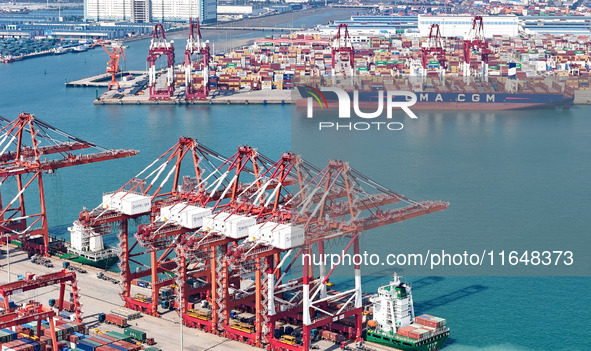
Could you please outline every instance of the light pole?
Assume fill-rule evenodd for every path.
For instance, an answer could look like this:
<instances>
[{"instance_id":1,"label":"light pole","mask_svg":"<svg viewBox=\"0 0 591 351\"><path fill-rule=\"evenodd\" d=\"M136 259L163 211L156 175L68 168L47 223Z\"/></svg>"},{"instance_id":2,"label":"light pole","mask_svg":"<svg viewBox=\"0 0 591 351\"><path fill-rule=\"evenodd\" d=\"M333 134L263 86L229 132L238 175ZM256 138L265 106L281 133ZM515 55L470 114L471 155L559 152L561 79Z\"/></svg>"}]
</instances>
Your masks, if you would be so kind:
<instances>
[{"instance_id":1,"label":"light pole","mask_svg":"<svg viewBox=\"0 0 591 351\"><path fill-rule=\"evenodd\" d=\"M180 347L181 351L183 351L184 347L183 346L183 316L182 297L182 289L178 282L182 283L180 278L178 281L177 279L177 288L179 291L179 302L178 309L179 307L180 325Z\"/></svg>"},{"instance_id":2,"label":"light pole","mask_svg":"<svg viewBox=\"0 0 591 351\"><path fill-rule=\"evenodd\" d=\"M7 233L6 238L6 243L7 261L7 265L8 281L10 284L11 279L10 268L10 255L9 240L9 236Z\"/></svg>"}]
</instances>

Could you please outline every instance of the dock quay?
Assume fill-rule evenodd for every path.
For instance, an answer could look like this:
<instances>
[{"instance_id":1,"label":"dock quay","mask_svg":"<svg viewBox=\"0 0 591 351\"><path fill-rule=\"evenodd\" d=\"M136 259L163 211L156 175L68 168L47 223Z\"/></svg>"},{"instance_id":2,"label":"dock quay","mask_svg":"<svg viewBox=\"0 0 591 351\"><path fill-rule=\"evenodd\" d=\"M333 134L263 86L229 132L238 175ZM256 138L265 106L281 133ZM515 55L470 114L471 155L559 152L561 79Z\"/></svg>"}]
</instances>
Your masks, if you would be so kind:
<instances>
[{"instance_id":1,"label":"dock quay","mask_svg":"<svg viewBox=\"0 0 591 351\"><path fill-rule=\"evenodd\" d=\"M34 272L39 275L56 272L61 269L63 262L68 262L73 266L82 268L88 272L84 274L77 274L77 280L82 308L82 321L92 335L109 330L122 333L123 329L112 324L108 325L98 322L98 316L102 313L108 313L113 310L134 312L123 307L123 302L119 295L121 290L120 286L109 281L97 278L97 273L102 272L105 276L116 279L121 279L117 272L105 271L98 268L65 260L53 256L49 258L55 267L50 268L32 263L28 258L26 252L22 251L20 247L10 244L9 248L10 254L10 281L15 282L20 275L24 275L28 272ZM158 348L164 350L180 350L180 330L178 313L174 309L161 314L160 319L143 313L140 318L130 320L130 325L134 328L146 331L153 337ZM241 342L232 340L196 329L184 327L183 332L183 349L189 350L244 351L261 349ZM53 285L36 290L34 294L36 300L46 304L48 300L59 296L59 285ZM0 284L6 283L8 274L6 252L6 246L2 245L0 256ZM314 343L320 350L338 350L339 346L328 340L319 340ZM26 293L11 295L12 300L18 304L26 302L32 298L32 294ZM133 285L132 294L150 294L150 289ZM381 345L366 343L373 350L388 350ZM354 342L349 341L349 345L353 346Z\"/></svg>"},{"instance_id":2,"label":"dock quay","mask_svg":"<svg viewBox=\"0 0 591 351\"><path fill-rule=\"evenodd\" d=\"M122 309L123 303L119 295L121 289L119 285L104 280L98 279L96 274L100 271L112 278L120 279L116 272L106 272L94 267L72 263L70 260L70 264L85 268L89 273L77 275L83 314L83 322L90 330L95 329L123 332L123 328L99 323L97 318L100 313L108 313L112 310ZM134 327L149 332L150 336L154 338L157 346L163 350L180 350L179 329L179 318L177 312L172 310L158 318L142 314L141 318L135 319L129 322ZM260 350L260 349L235 341L223 338L194 329L184 328L184 350L196 350L213 349L222 351L253 350ZM18 276L30 272L41 274L51 273L61 269L63 260L55 257L50 258L55 267L49 268L31 263L26 253L16 246L10 244L10 273L11 281L16 281ZM36 299L45 304L51 298L56 298L59 294L59 285L55 285L36 290ZM0 269L1 281L6 282L7 273L6 254L5 246L3 248L2 265ZM26 293L11 296L15 303L27 302L31 297ZM134 293L148 293L149 289L141 288L134 286Z\"/></svg>"},{"instance_id":3,"label":"dock quay","mask_svg":"<svg viewBox=\"0 0 591 351\"><path fill-rule=\"evenodd\" d=\"M111 77L111 73L104 73L64 83L68 87L107 87ZM135 78L146 74L146 72L140 71L124 71L119 74L123 77L131 75ZM125 87L127 82L122 80L121 85ZM130 87L133 83L131 79L129 82Z\"/></svg>"},{"instance_id":4,"label":"dock quay","mask_svg":"<svg viewBox=\"0 0 591 351\"><path fill-rule=\"evenodd\" d=\"M150 100L149 94L139 95L130 95L126 96L115 91L109 91L105 93L98 99L93 100L95 105L179 105L202 104L225 104L229 105L234 104L290 104L292 99L292 90L267 90L245 91L238 92L217 90L211 93L207 100L188 100L184 99L184 94L177 95L169 100Z\"/></svg>"}]
</instances>

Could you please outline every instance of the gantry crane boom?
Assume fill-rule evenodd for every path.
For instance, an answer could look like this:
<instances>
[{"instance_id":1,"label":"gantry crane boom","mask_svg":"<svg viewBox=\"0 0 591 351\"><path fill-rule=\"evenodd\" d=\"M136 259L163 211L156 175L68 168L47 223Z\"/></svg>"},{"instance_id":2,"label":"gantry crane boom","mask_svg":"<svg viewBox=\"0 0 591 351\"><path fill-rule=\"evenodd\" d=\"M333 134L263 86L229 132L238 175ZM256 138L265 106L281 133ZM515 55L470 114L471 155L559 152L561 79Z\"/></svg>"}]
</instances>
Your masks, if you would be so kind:
<instances>
[{"instance_id":1,"label":"gantry crane boom","mask_svg":"<svg viewBox=\"0 0 591 351\"><path fill-rule=\"evenodd\" d=\"M94 144L75 137L37 118L31 114L23 112L15 120L11 121L0 117L0 147L2 151L0 158L0 185L13 176L17 181L17 195L4 207L0 202L0 233L15 239L22 239L24 248L48 255L49 237L42 174L51 173L58 169L71 166L121 158L136 155L139 151L127 149L123 150L105 149ZM37 181L41 211L34 214L25 212L25 200L24 191ZM40 233L44 237L42 246L26 242L29 237ZM88 150L89 148L100 152L80 154L74 155L74 151ZM22 176L30 173L30 179L25 183Z\"/></svg>"}]
</instances>

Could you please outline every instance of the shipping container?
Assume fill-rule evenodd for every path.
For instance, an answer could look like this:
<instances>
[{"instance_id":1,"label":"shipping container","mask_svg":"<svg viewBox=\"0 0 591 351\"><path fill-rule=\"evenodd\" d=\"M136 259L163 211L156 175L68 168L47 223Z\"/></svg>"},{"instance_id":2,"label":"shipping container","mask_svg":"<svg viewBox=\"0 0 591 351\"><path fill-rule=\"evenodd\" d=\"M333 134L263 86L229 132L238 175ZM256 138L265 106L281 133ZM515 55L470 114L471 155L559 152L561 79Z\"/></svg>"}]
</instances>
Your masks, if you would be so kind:
<instances>
[{"instance_id":1,"label":"shipping container","mask_svg":"<svg viewBox=\"0 0 591 351\"><path fill-rule=\"evenodd\" d=\"M105 322L108 324L112 324L116 325L120 327L125 327L128 325L127 320L126 318L116 315L110 313L105 315Z\"/></svg>"}]
</instances>

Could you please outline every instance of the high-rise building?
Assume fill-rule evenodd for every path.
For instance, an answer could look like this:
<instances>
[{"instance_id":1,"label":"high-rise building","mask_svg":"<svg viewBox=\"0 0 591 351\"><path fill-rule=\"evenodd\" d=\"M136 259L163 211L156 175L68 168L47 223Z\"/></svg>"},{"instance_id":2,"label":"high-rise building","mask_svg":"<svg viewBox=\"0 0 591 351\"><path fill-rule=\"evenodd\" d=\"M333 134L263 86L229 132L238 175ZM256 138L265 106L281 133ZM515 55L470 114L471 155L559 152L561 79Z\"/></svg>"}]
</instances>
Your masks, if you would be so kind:
<instances>
[{"instance_id":1,"label":"high-rise building","mask_svg":"<svg viewBox=\"0 0 591 351\"><path fill-rule=\"evenodd\" d=\"M84 9L85 19L97 21L129 21L142 23L149 22L188 22L190 18L199 18L200 22L205 23L216 21L217 13L217 0L84 0Z\"/></svg>"}]
</instances>

